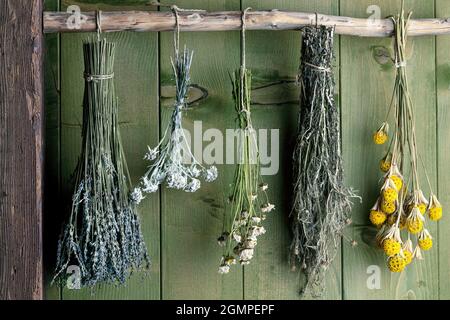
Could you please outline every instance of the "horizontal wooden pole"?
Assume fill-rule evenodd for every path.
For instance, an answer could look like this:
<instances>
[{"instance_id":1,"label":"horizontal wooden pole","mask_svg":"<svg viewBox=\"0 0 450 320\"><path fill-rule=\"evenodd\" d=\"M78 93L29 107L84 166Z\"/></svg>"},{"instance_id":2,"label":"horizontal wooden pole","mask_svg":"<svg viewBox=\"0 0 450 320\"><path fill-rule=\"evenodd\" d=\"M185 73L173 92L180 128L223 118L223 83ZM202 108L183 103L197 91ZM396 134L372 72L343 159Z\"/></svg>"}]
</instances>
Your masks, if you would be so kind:
<instances>
[{"instance_id":1,"label":"horizontal wooden pole","mask_svg":"<svg viewBox=\"0 0 450 320\"><path fill-rule=\"evenodd\" d=\"M296 30L305 26L318 24L328 26L335 26L337 34L367 37L384 37L391 36L393 32L393 22L389 19L366 19L318 14L313 13L291 12L275 10L268 11L251 11L247 13L246 24L248 30ZM127 11L101 12L101 27L104 32L127 31L169 31L174 29L175 23L174 15L170 12ZM241 29L241 11L229 11L227 12L180 12L180 31L216 31L237 30ZM44 12L44 33L67 32L92 32L97 30L96 16L95 12L68 13L64 12ZM450 34L450 19L421 19L411 20L409 31L409 35L413 36Z\"/></svg>"}]
</instances>

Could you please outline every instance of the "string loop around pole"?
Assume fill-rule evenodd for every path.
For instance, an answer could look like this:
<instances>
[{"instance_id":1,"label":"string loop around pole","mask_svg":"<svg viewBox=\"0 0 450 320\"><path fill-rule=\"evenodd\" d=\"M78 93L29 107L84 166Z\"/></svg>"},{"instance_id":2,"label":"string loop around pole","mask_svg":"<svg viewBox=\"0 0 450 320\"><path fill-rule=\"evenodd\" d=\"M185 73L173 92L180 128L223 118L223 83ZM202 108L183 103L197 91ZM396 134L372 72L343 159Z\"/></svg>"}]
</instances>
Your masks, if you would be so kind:
<instances>
[{"instance_id":1,"label":"string loop around pole","mask_svg":"<svg viewBox=\"0 0 450 320\"><path fill-rule=\"evenodd\" d=\"M100 37L102 32L102 28L101 15L102 11L101 10L97 10L96 13L96 25L98 41L100 41Z\"/></svg>"},{"instance_id":2,"label":"string loop around pole","mask_svg":"<svg viewBox=\"0 0 450 320\"><path fill-rule=\"evenodd\" d=\"M91 82L99 82L105 80L109 80L114 78L114 73L108 74L92 74L84 73L84 78L88 83ZM100 42L101 41L102 27L102 11L98 9L95 13L96 25L97 36L97 40Z\"/></svg>"},{"instance_id":3,"label":"string loop around pole","mask_svg":"<svg viewBox=\"0 0 450 320\"><path fill-rule=\"evenodd\" d=\"M180 33L179 16L179 12L178 14L179 8L175 5L173 5L170 7L175 17L175 23L174 38L174 42L175 56L178 57L179 53L179 43Z\"/></svg>"},{"instance_id":4,"label":"string loop around pole","mask_svg":"<svg viewBox=\"0 0 450 320\"><path fill-rule=\"evenodd\" d=\"M181 8L174 4L172 5L164 4L158 1L152 1L150 4L154 6L170 8L174 15L175 19L174 40L175 55L178 56L179 50L180 19L179 12L206 12L206 10L200 9L187 9Z\"/></svg>"},{"instance_id":5,"label":"string loop around pole","mask_svg":"<svg viewBox=\"0 0 450 320\"><path fill-rule=\"evenodd\" d=\"M253 8L249 7L244 10L243 11L241 17L241 25L242 23L241 32L241 65L244 70L246 67L246 58L245 54L246 48L245 34L246 30L246 15L249 10L253 10L251 9Z\"/></svg>"},{"instance_id":6,"label":"string loop around pole","mask_svg":"<svg viewBox=\"0 0 450 320\"><path fill-rule=\"evenodd\" d=\"M241 89L240 93L240 100L241 108L240 112L245 113L248 117L249 115L249 110L246 109L244 103L244 90L242 90L243 87L244 89L244 84L245 78L244 80L246 69L246 41L245 37L246 27L246 16L247 12L252 9L249 7L242 11L241 18L242 27L241 30L241 56L240 79L240 85Z\"/></svg>"}]
</instances>

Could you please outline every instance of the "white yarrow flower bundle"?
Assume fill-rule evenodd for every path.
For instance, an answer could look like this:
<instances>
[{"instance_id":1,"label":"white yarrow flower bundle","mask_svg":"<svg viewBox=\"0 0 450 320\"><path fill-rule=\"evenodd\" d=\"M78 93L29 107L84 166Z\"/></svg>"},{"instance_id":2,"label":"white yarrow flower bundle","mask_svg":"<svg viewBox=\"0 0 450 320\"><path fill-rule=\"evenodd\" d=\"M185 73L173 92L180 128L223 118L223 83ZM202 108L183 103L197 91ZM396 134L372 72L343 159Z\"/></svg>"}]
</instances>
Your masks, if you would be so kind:
<instances>
[{"instance_id":1,"label":"white yarrow flower bundle","mask_svg":"<svg viewBox=\"0 0 450 320\"><path fill-rule=\"evenodd\" d=\"M207 182L211 182L217 179L218 171L214 165L208 168L201 165L192 153L182 127L182 120L181 113L187 104L187 96L190 83L190 69L192 61L193 53L185 48L181 56L177 49L175 61L172 60L172 65L175 77L176 87L176 95L175 108L173 112L171 120L160 143L154 148L148 147L148 152L145 154L144 159L152 162L144 176L141 179L141 184L139 188L143 193L155 193L165 180L167 187L191 192L197 191L201 186L200 178L202 178Z\"/></svg>"},{"instance_id":2,"label":"white yarrow flower bundle","mask_svg":"<svg viewBox=\"0 0 450 320\"><path fill-rule=\"evenodd\" d=\"M219 267L219 274L229 273L231 265L235 264L238 258L241 265L248 265L254 256L254 251L258 241L258 237L266 233L265 228L261 225L266 218L266 214L274 210L275 206L269 202L266 192L269 188L268 184L262 182L260 171L259 154L251 119L250 104L251 72L243 66L236 73L233 82L233 93L239 126L243 133L239 146L240 160L236 170L230 198L230 211L225 217L223 234L218 239L218 244L225 248Z\"/></svg>"}]
</instances>

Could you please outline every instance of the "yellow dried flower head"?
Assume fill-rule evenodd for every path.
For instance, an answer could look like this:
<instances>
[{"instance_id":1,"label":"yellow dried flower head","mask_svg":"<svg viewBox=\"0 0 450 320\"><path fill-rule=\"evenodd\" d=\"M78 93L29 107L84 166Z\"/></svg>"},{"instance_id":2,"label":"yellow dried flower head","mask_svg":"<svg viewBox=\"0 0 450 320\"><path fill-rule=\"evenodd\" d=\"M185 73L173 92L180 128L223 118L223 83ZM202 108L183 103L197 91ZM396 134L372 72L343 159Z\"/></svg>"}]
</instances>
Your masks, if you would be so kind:
<instances>
[{"instance_id":1,"label":"yellow dried flower head","mask_svg":"<svg viewBox=\"0 0 450 320\"><path fill-rule=\"evenodd\" d=\"M407 230L412 234L417 234L422 231L423 228L423 224L422 220L416 217L415 218L409 219L407 221Z\"/></svg>"},{"instance_id":2,"label":"yellow dried flower head","mask_svg":"<svg viewBox=\"0 0 450 320\"><path fill-rule=\"evenodd\" d=\"M423 203L418 204L417 206L419 210L422 215L425 214L427 208L427 204Z\"/></svg>"},{"instance_id":3,"label":"yellow dried flower head","mask_svg":"<svg viewBox=\"0 0 450 320\"><path fill-rule=\"evenodd\" d=\"M387 217L385 213L381 211L377 210L371 210L370 213L369 218L372 224L378 227L379 226L380 226L386 221Z\"/></svg>"},{"instance_id":4,"label":"yellow dried flower head","mask_svg":"<svg viewBox=\"0 0 450 320\"><path fill-rule=\"evenodd\" d=\"M396 241L397 240L390 238L388 238L383 241L383 249L387 256L393 256L401 252L401 246L400 242Z\"/></svg>"},{"instance_id":5,"label":"yellow dried flower head","mask_svg":"<svg viewBox=\"0 0 450 320\"><path fill-rule=\"evenodd\" d=\"M428 237L424 237L426 238L420 239L418 241L419 247L423 250L428 250L432 248L433 244L432 238Z\"/></svg>"},{"instance_id":6,"label":"yellow dried flower head","mask_svg":"<svg viewBox=\"0 0 450 320\"><path fill-rule=\"evenodd\" d=\"M427 209L427 204L425 203L420 203L416 204L412 203L406 207L408 212L410 213L415 208L417 208L422 215L425 214L425 213Z\"/></svg>"},{"instance_id":7,"label":"yellow dried flower head","mask_svg":"<svg viewBox=\"0 0 450 320\"><path fill-rule=\"evenodd\" d=\"M403 250L403 253L406 265L409 265L412 261L413 257L413 253L411 251L407 250Z\"/></svg>"},{"instance_id":8,"label":"yellow dried flower head","mask_svg":"<svg viewBox=\"0 0 450 320\"><path fill-rule=\"evenodd\" d=\"M429 209L429 216L430 220L435 221L441 220L443 211L441 206L434 206Z\"/></svg>"},{"instance_id":9,"label":"yellow dried flower head","mask_svg":"<svg viewBox=\"0 0 450 320\"><path fill-rule=\"evenodd\" d=\"M402 180L399 176L395 175L391 175L393 176L390 176L390 178L393 182L394 183L397 190L398 191L400 191L403 185L403 181Z\"/></svg>"},{"instance_id":10,"label":"yellow dried flower head","mask_svg":"<svg viewBox=\"0 0 450 320\"><path fill-rule=\"evenodd\" d=\"M381 206L381 210L387 214L391 214L395 212L396 208L396 206L394 202L391 202L383 201Z\"/></svg>"},{"instance_id":11,"label":"yellow dried flower head","mask_svg":"<svg viewBox=\"0 0 450 320\"><path fill-rule=\"evenodd\" d=\"M399 254L397 254L389 258L388 263L389 270L392 272L402 272L405 268L407 264L406 261L406 259Z\"/></svg>"},{"instance_id":12,"label":"yellow dried flower head","mask_svg":"<svg viewBox=\"0 0 450 320\"><path fill-rule=\"evenodd\" d=\"M373 135L373 139L375 143L375 144L380 145L384 144L387 141L388 137L387 133L383 131L378 131Z\"/></svg>"},{"instance_id":13,"label":"yellow dried flower head","mask_svg":"<svg viewBox=\"0 0 450 320\"><path fill-rule=\"evenodd\" d=\"M385 202L393 203L394 202L398 199L398 192L392 188L387 188L383 190L382 194Z\"/></svg>"},{"instance_id":14,"label":"yellow dried flower head","mask_svg":"<svg viewBox=\"0 0 450 320\"><path fill-rule=\"evenodd\" d=\"M391 162L385 158L380 161L380 167L381 171L386 172L388 172L391 166Z\"/></svg>"},{"instance_id":15,"label":"yellow dried flower head","mask_svg":"<svg viewBox=\"0 0 450 320\"><path fill-rule=\"evenodd\" d=\"M402 255L405 259L406 265L410 264L412 261L414 257L413 248L412 250L413 245L411 239L408 238L406 242L404 244L402 248Z\"/></svg>"}]
</instances>

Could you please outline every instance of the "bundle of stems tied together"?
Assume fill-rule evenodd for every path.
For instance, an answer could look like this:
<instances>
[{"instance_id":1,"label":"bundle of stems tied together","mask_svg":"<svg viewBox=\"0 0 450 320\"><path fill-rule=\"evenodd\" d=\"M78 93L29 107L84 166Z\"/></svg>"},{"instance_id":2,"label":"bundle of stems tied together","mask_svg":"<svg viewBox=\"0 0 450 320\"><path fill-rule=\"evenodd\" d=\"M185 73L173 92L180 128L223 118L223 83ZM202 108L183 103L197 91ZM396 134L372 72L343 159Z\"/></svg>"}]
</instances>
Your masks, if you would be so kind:
<instances>
[{"instance_id":1,"label":"bundle of stems tied together","mask_svg":"<svg viewBox=\"0 0 450 320\"><path fill-rule=\"evenodd\" d=\"M236 264L236 256L242 265L249 264L254 254L254 250L257 244L258 237L266 232L262 224L266 218L266 214L275 209L274 205L269 202L266 192L269 186L263 182L260 172L259 154L255 132L251 121L250 104L251 72L247 69L241 68L235 72L233 82L233 94L237 115L237 120L241 134L238 154L239 158L233 181L231 194L229 198L230 206L229 212L225 217L224 230L217 243L225 248L219 269L219 273L228 273L231 265Z\"/></svg>"},{"instance_id":2,"label":"bundle of stems tied together","mask_svg":"<svg viewBox=\"0 0 450 320\"><path fill-rule=\"evenodd\" d=\"M380 162L380 169L385 173L379 197L370 212L369 216L370 222L379 229L376 239L378 244L384 251L388 258L388 268L393 272L401 272L415 259L423 259L422 251L431 249L433 244L432 237L426 226L426 216L433 221L438 221L442 216L442 207L433 191L427 172L423 163L424 171L430 192L428 200L424 195L419 177L419 160L422 161L418 152L416 132L416 115L409 89L406 64L407 33L411 12L405 17L403 2L401 12L396 16L392 18L395 26L394 45L395 56L393 60L396 68L396 75L394 89L390 107L385 120L373 136L374 142L379 145L385 144L389 138L389 127L388 120L390 113L394 110L394 133L387 150L386 154ZM406 240L402 236L402 230L406 230Z\"/></svg>"},{"instance_id":3,"label":"bundle of stems tied together","mask_svg":"<svg viewBox=\"0 0 450 320\"><path fill-rule=\"evenodd\" d=\"M118 120L118 101L115 94L114 79L114 60L116 44L99 38L85 41L83 46L85 69L85 87L83 108L82 151L75 172L75 189L72 199L70 216L63 229L58 245L55 281L62 282L67 278L67 268L71 265L77 265L80 269L80 286L93 286L101 282L114 283L124 283L133 270L148 268L150 264L142 234L136 207L137 203L130 196L129 190L131 183L120 136Z\"/></svg>"},{"instance_id":4,"label":"bundle of stems tied together","mask_svg":"<svg viewBox=\"0 0 450 320\"><path fill-rule=\"evenodd\" d=\"M151 193L156 192L161 184L166 181L167 187L182 190L189 192L196 192L201 186L200 178L202 177L206 182L211 182L217 179L218 175L218 171L216 166L204 167L193 155L189 142L186 137L182 123L182 113L188 106L188 93L191 83L190 73L193 55L193 52L185 48L180 54L179 45L179 34L178 15L176 10L182 10L178 8L175 10L177 26L174 37L175 58L171 60L175 80L176 94L173 113L169 123L161 140L155 148L148 147L148 152L145 154L144 159L152 162L147 171L141 179L141 186L134 189L133 193L137 199L141 200L143 197L143 193Z\"/></svg>"},{"instance_id":5,"label":"bundle of stems tied together","mask_svg":"<svg viewBox=\"0 0 450 320\"><path fill-rule=\"evenodd\" d=\"M242 265L247 265L252 260L259 236L263 235L266 231L263 225L268 213L274 210L275 206L269 202L267 194L268 184L263 182L260 169L260 159L256 136L251 117L251 82L252 78L251 71L246 68L245 57L245 15L249 8L243 12L242 19L243 26L241 36L242 47L241 66L232 76L233 92L238 128L240 132L238 148L238 163L235 172L229 199L229 209L224 218L223 232L217 241L224 249L219 268L219 273L224 274L229 273L231 266L238 262Z\"/></svg>"},{"instance_id":6,"label":"bundle of stems tied together","mask_svg":"<svg viewBox=\"0 0 450 320\"><path fill-rule=\"evenodd\" d=\"M340 123L339 111L334 101L335 85L332 64L334 60L333 45L334 28L322 27L304 27L303 32L299 80L301 96L298 129L298 136L293 158L294 176L294 186L293 205L291 214L293 237L291 245L291 265L294 270L299 266L306 278L300 294L309 293L314 296L321 296L324 291L324 279L325 273L335 257L345 226L351 223L350 217L352 205L352 199L357 197L352 190L344 185L343 164L341 152Z\"/></svg>"}]
</instances>

